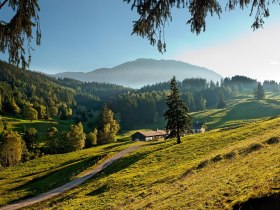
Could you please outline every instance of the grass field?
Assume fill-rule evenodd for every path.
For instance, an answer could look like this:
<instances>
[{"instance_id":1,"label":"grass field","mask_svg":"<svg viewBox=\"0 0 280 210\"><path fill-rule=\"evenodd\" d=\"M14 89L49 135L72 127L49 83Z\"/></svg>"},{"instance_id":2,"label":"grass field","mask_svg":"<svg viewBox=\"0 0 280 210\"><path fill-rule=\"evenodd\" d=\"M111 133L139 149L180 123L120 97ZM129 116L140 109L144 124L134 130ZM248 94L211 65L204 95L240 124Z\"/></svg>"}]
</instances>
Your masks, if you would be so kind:
<instances>
[{"instance_id":1,"label":"grass field","mask_svg":"<svg viewBox=\"0 0 280 210\"><path fill-rule=\"evenodd\" d=\"M205 111L193 113L192 114L194 121L201 121L206 123L209 129L214 129L218 128L238 125L250 122L267 118L279 116L280 114L280 104L279 95L270 93L266 95L268 99L260 100L250 99L248 95L242 95L238 97L227 102L227 107L223 109L210 109Z\"/></svg>"},{"instance_id":2,"label":"grass field","mask_svg":"<svg viewBox=\"0 0 280 210\"><path fill-rule=\"evenodd\" d=\"M183 144L176 145L174 140L166 141L160 141L147 145L117 161L86 183L52 200L33 206L34 209L42 208L59 209L165 209L231 209L236 205L251 198L280 193L280 145L278 137L280 136L280 118L277 118L249 124L237 129L224 131L214 131L202 134L190 135L183 138ZM271 136L276 138L271 140Z\"/></svg>"},{"instance_id":3,"label":"grass field","mask_svg":"<svg viewBox=\"0 0 280 210\"><path fill-rule=\"evenodd\" d=\"M89 169L99 162L121 150L129 147L132 142L128 141L121 141L127 136L121 136L119 142L101 146L99 146L65 154L49 155L17 165L13 167L10 167L0 170L0 206L42 193L59 186L73 179L85 170Z\"/></svg>"},{"instance_id":4,"label":"grass field","mask_svg":"<svg viewBox=\"0 0 280 210\"><path fill-rule=\"evenodd\" d=\"M27 130L28 128L33 127L40 133L45 134L49 128L54 127L55 127L60 131L64 131L69 129L71 124L73 124L74 123L70 120L60 120L56 119L52 120L26 120L19 116L2 116L1 119L2 119L7 122L8 122L10 128L17 131L21 133L25 127Z\"/></svg>"}]
</instances>

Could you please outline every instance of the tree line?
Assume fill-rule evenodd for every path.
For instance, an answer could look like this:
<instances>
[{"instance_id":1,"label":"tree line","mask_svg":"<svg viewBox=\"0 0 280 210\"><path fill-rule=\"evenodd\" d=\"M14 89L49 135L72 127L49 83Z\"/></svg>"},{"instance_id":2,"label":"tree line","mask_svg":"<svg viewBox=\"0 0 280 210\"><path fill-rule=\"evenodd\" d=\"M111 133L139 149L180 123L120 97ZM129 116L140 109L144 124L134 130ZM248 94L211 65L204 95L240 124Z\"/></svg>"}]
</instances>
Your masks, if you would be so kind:
<instances>
[{"instance_id":1,"label":"tree line","mask_svg":"<svg viewBox=\"0 0 280 210\"><path fill-rule=\"evenodd\" d=\"M76 123L83 122L90 129L98 128L98 121L102 108L105 104L116 113L116 118L124 130L140 127L142 125L164 122L163 115L166 109L165 99L168 94L169 88L169 82L164 82L145 86L138 90L135 90L118 85L93 82L83 82L71 79L63 78L64 79L50 77L41 73L33 72L25 70L24 71L4 62L0 62L0 114L19 115L31 120L41 119L58 118L64 120L73 119ZM224 108L226 105L225 101L236 96L243 91L256 91L258 84L257 80L242 76L235 76L231 78L226 78L218 82L208 81L200 78L186 79L182 81L177 81L181 97L186 103L190 112L201 111L210 108ZM265 91L271 91L276 92L280 90L280 84L274 81L264 81L262 86Z\"/></svg>"},{"instance_id":2,"label":"tree line","mask_svg":"<svg viewBox=\"0 0 280 210\"><path fill-rule=\"evenodd\" d=\"M116 135L120 128L119 124L114 118L114 113L105 105L100 116L99 126L87 134L84 133L84 128L81 122L71 125L68 131L59 132L56 127L52 127L47 130L45 137L47 140L45 145L41 146L38 145L38 139L39 135L37 130L31 127L25 130L21 134L16 131L9 129L8 123L0 119L0 168L3 167L13 166L21 162L25 162L31 159L37 158L45 154L54 154L65 153L79 150L97 145L112 143L116 141Z\"/></svg>"}]
</instances>

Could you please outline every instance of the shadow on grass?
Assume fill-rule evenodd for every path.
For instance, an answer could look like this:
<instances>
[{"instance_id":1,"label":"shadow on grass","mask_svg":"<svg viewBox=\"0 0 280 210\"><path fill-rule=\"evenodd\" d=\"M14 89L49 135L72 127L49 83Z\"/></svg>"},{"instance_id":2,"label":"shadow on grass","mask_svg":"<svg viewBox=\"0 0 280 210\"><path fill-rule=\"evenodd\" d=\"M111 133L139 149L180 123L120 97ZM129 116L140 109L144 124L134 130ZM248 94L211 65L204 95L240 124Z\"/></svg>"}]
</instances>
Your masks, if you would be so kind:
<instances>
[{"instance_id":1,"label":"shadow on grass","mask_svg":"<svg viewBox=\"0 0 280 210\"><path fill-rule=\"evenodd\" d=\"M130 144L133 142L129 141L119 141L118 139L118 143L114 144L115 145L110 145L106 147L104 147L104 150L110 150L114 148L118 147L122 145Z\"/></svg>"},{"instance_id":2,"label":"shadow on grass","mask_svg":"<svg viewBox=\"0 0 280 210\"><path fill-rule=\"evenodd\" d=\"M85 195L88 196L96 196L105 192L108 190L108 186L106 185L104 185L91 192Z\"/></svg>"},{"instance_id":3,"label":"shadow on grass","mask_svg":"<svg viewBox=\"0 0 280 210\"><path fill-rule=\"evenodd\" d=\"M133 154L129 156L123 157L114 162L109 166L103 170L102 176L108 176L112 174L116 173L122 170L127 168L140 160L146 157L151 152L144 152L146 153L137 154Z\"/></svg>"},{"instance_id":4,"label":"shadow on grass","mask_svg":"<svg viewBox=\"0 0 280 210\"><path fill-rule=\"evenodd\" d=\"M58 169L46 175L48 176L52 174L53 173L57 172L59 170L63 169L65 165L66 166L74 163L80 162L86 159L89 159L87 158L79 158L81 159L70 160L60 164L58 166L54 167L52 167L49 169L50 171L54 169L54 168ZM21 178L23 178L36 175L46 172L47 171L43 170L41 171L32 173L21 176ZM42 179L44 176L45 178L45 175L37 178ZM35 179L31 180L33 181L37 179L36 177Z\"/></svg>"},{"instance_id":5,"label":"shadow on grass","mask_svg":"<svg viewBox=\"0 0 280 210\"><path fill-rule=\"evenodd\" d=\"M89 158L85 158L78 162L69 165L51 172L39 177L33 179L25 184L11 190L12 191L19 191L23 190L29 192L29 195L25 196L24 199L27 198L34 196L47 191L63 185L64 184L70 181L76 175L95 164L105 156L106 155L98 155L100 156L96 156ZM23 199L24 198L19 198L21 199L11 201L10 203L14 203L15 202Z\"/></svg>"},{"instance_id":6,"label":"shadow on grass","mask_svg":"<svg viewBox=\"0 0 280 210\"><path fill-rule=\"evenodd\" d=\"M260 197L254 198L250 198L250 199L242 203L239 203L233 206L233 210L253 210L251 209L258 210L279 210L280 208L280 193L276 193L271 195Z\"/></svg>"}]
</instances>

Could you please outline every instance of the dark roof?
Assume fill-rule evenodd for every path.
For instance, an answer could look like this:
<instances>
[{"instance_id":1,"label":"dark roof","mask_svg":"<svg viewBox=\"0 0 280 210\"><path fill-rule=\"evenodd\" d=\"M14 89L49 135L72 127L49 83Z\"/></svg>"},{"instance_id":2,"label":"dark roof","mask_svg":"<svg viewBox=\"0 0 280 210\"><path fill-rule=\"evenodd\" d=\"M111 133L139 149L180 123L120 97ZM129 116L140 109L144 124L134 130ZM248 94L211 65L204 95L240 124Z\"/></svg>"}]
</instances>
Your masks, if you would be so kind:
<instances>
[{"instance_id":1,"label":"dark roof","mask_svg":"<svg viewBox=\"0 0 280 210\"><path fill-rule=\"evenodd\" d=\"M164 130L151 131L153 130L149 131L140 131L135 133L135 134L138 133L139 133L146 137L159 136L167 135L167 132Z\"/></svg>"},{"instance_id":2,"label":"dark roof","mask_svg":"<svg viewBox=\"0 0 280 210\"><path fill-rule=\"evenodd\" d=\"M205 124L201 122L197 122L193 124L193 129L201 129L203 126Z\"/></svg>"}]
</instances>

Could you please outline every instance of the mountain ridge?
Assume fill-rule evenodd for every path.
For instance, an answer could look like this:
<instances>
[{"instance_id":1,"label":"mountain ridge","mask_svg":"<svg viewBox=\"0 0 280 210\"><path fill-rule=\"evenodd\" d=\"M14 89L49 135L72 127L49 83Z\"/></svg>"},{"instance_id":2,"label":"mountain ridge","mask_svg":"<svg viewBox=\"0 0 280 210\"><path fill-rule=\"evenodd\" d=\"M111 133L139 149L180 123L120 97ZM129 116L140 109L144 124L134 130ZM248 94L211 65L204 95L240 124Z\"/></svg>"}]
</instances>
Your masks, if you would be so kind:
<instances>
[{"instance_id":1,"label":"mountain ridge","mask_svg":"<svg viewBox=\"0 0 280 210\"><path fill-rule=\"evenodd\" d=\"M143 58L140 58L133 61L129 61L116 66L111 68L99 68L89 72L65 72L59 73L52 75L58 78L70 78L75 79L86 82L103 82L116 84L130 87L135 88L139 88L144 86L167 81L173 76L176 76L178 80L182 81L187 78L202 78L208 81L212 80L212 81L216 82L221 80L222 76L212 70L180 61L172 60L159 60Z\"/></svg>"}]
</instances>

